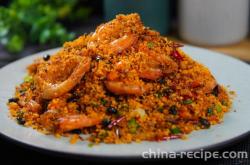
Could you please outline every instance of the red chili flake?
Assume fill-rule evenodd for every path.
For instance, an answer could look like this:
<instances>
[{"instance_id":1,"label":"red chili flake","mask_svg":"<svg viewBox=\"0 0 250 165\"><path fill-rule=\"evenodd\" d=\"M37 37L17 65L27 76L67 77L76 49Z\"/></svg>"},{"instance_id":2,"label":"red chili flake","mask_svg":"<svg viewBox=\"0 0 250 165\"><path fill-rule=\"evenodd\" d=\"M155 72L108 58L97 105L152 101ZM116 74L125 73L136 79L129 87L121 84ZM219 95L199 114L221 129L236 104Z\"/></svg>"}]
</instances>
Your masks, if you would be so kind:
<instances>
[{"instance_id":1,"label":"red chili flake","mask_svg":"<svg viewBox=\"0 0 250 165\"><path fill-rule=\"evenodd\" d=\"M184 47L184 45L180 43L175 43L174 41L173 45L173 49L174 48Z\"/></svg>"},{"instance_id":2,"label":"red chili flake","mask_svg":"<svg viewBox=\"0 0 250 165\"><path fill-rule=\"evenodd\" d=\"M200 87L202 85L200 81L194 80L196 81L193 81L190 85L190 87L195 88Z\"/></svg>"},{"instance_id":3,"label":"red chili flake","mask_svg":"<svg viewBox=\"0 0 250 165\"><path fill-rule=\"evenodd\" d=\"M177 50L173 50L172 55L171 53L172 57L173 57L178 60L181 61L183 60L183 58Z\"/></svg>"},{"instance_id":4,"label":"red chili flake","mask_svg":"<svg viewBox=\"0 0 250 165\"><path fill-rule=\"evenodd\" d=\"M183 100L187 100L192 99L192 96L190 95L182 95L183 99Z\"/></svg>"},{"instance_id":5,"label":"red chili flake","mask_svg":"<svg viewBox=\"0 0 250 165\"><path fill-rule=\"evenodd\" d=\"M168 140L179 139L183 137L183 134L179 134L177 135L172 135L165 137L162 138L162 141L166 140L167 141Z\"/></svg>"},{"instance_id":6,"label":"red chili flake","mask_svg":"<svg viewBox=\"0 0 250 165\"><path fill-rule=\"evenodd\" d=\"M149 140L150 141L165 141L170 140L179 139L183 137L183 134L175 134L177 135L173 135L161 137L157 136Z\"/></svg>"},{"instance_id":7,"label":"red chili flake","mask_svg":"<svg viewBox=\"0 0 250 165\"><path fill-rule=\"evenodd\" d=\"M109 130L110 129L114 126L115 126L119 123L124 119L125 119L125 116L123 116L111 122L108 126Z\"/></svg>"},{"instance_id":8,"label":"red chili flake","mask_svg":"<svg viewBox=\"0 0 250 165\"><path fill-rule=\"evenodd\" d=\"M193 91L192 96L194 99L197 99L198 95L195 91L194 93Z\"/></svg>"},{"instance_id":9,"label":"red chili flake","mask_svg":"<svg viewBox=\"0 0 250 165\"><path fill-rule=\"evenodd\" d=\"M172 45L173 51L171 54L171 56L180 61L184 60L183 59L183 58L179 52L178 52L177 48L182 47L185 45L178 43L174 43L173 41Z\"/></svg>"}]
</instances>

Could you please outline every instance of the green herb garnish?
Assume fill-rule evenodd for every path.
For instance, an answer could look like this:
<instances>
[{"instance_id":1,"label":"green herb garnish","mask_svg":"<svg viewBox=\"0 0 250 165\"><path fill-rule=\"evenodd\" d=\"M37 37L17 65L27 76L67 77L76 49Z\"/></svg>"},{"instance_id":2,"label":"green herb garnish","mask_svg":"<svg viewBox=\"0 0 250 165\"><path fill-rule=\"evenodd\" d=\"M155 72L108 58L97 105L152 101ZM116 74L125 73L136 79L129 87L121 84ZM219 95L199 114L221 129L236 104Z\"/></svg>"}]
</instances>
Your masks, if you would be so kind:
<instances>
[{"instance_id":1,"label":"green herb garnish","mask_svg":"<svg viewBox=\"0 0 250 165\"><path fill-rule=\"evenodd\" d=\"M88 147L92 148L94 145L94 143L90 143L89 142Z\"/></svg>"},{"instance_id":2,"label":"green herb garnish","mask_svg":"<svg viewBox=\"0 0 250 165\"><path fill-rule=\"evenodd\" d=\"M222 107L218 104L216 105L215 106L216 111L220 113L221 111L222 113Z\"/></svg>"},{"instance_id":3,"label":"green herb garnish","mask_svg":"<svg viewBox=\"0 0 250 165\"><path fill-rule=\"evenodd\" d=\"M151 49L152 48L154 47L154 43L152 42L148 42L147 45L147 47Z\"/></svg>"},{"instance_id":4,"label":"green herb garnish","mask_svg":"<svg viewBox=\"0 0 250 165\"><path fill-rule=\"evenodd\" d=\"M133 118L129 120L128 123L129 132L133 134L136 133L137 129L140 127L135 118Z\"/></svg>"},{"instance_id":5,"label":"green herb garnish","mask_svg":"<svg viewBox=\"0 0 250 165\"><path fill-rule=\"evenodd\" d=\"M24 82L32 83L34 81L32 76L28 75L26 77L25 75Z\"/></svg>"},{"instance_id":6,"label":"green herb garnish","mask_svg":"<svg viewBox=\"0 0 250 165\"><path fill-rule=\"evenodd\" d=\"M192 103L194 102L190 99L187 99L183 101L183 104L187 105Z\"/></svg>"},{"instance_id":7,"label":"green herb garnish","mask_svg":"<svg viewBox=\"0 0 250 165\"><path fill-rule=\"evenodd\" d=\"M103 98L101 98L100 101L103 106L104 106L109 102Z\"/></svg>"},{"instance_id":8,"label":"green herb garnish","mask_svg":"<svg viewBox=\"0 0 250 165\"><path fill-rule=\"evenodd\" d=\"M174 134L180 134L181 132L180 128L177 127L175 128L170 129L171 133Z\"/></svg>"}]
</instances>

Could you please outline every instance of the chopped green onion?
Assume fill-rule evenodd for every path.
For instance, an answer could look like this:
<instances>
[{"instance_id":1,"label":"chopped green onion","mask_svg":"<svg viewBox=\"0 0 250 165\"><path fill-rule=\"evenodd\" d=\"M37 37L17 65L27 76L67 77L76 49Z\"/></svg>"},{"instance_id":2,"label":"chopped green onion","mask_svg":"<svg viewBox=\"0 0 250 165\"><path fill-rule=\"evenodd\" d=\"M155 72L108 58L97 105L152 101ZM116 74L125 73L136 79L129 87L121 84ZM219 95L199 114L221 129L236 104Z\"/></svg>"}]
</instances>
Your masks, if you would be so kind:
<instances>
[{"instance_id":1,"label":"chopped green onion","mask_svg":"<svg viewBox=\"0 0 250 165\"><path fill-rule=\"evenodd\" d=\"M147 45L149 49L150 47L150 49L154 47L154 43L152 42L148 42Z\"/></svg>"},{"instance_id":2,"label":"chopped green onion","mask_svg":"<svg viewBox=\"0 0 250 165\"><path fill-rule=\"evenodd\" d=\"M88 147L90 147L90 148L94 146L94 143L90 143L89 142Z\"/></svg>"},{"instance_id":3,"label":"chopped green onion","mask_svg":"<svg viewBox=\"0 0 250 165\"><path fill-rule=\"evenodd\" d=\"M183 103L183 104L187 105L188 104L190 104L194 102L190 99L186 99L188 100L184 100Z\"/></svg>"},{"instance_id":4,"label":"chopped green onion","mask_svg":"<svg viewBox=\"0 0 250 165\"><path fill-rule=\"evenodd\" d=\"M170 130L172 134L177 134L181 133L181 132L180 128L176 127L177 128L173 128Z\"/></svg>"},{"instance_id":5,"label":"chopped green onion","mask_svg":"<svg viewBox=\"0 0 250 165\"><path fill-rule=\"evenodd\" d=\"M28 82L29 83L33 82L33 77L29 75L27 75L26 77L25 75L24 82Z\"/></svg>"},{"instance_id":6,"label":"chopped green onion","mask_svg":"<svg viewBox=\"0 0 250 165\"><path fill-rule=\"evenodd\" d=\"M221 111L222 113L222 107L218 104L216 105L215 106L216 111L220 113Z\"/></svg>"},{"instance_id":7,"label":"chopped green onion","mask_svg":"<svg viewBox=\"0 0 250 165\"><path fill-rule=\"evenodd\" d=\"M137 129L140 127L135 118L133 118L128 121L128 126L130 133L134 134L135 132L136 134Z\"/></svg>"},{"instance_id":8,"label":"chopped green onion","mask_svg":"<svg viewBox=\"0 0 250 165\"><path fill-rule=\"evenodd\" d=\"M100 100L101 104L105 106L108 102L108 101L102 98Z\"/></svg>"}]
</instances>

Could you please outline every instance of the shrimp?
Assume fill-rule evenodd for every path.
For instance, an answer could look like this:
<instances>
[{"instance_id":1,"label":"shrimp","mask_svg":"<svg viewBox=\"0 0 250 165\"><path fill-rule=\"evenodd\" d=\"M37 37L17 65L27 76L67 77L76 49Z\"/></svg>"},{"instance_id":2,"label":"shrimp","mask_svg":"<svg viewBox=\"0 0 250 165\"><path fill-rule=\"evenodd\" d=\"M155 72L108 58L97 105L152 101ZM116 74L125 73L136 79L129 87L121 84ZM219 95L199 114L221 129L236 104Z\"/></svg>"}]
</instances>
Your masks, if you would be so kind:
<instances>
[{"instance_id":1,"label":"shrimp","mask_svg":"<svg viewBox=\"0 0 250 165\"><path fill-rule=\"evenodd\" d=\"M58 97L69 91L78 83L79 83L84 74L90 69L90 64L91 60L89 57L85 57L77 56L79 62L77 66L75 68L73 72L67 79L62 82L58 83L52 83L45 81L38 73L35 77L35 82L38 86L40 89L41 93L41 97L44 99L50 99Z\"/></svg>"},{"instance_id":2,"label":"shrimp","mask_svg":"<svg viewBox=\"0 0 250 165\"><path fill-rule=\"evenodd\" d=\"M156 80L163 76L163 73L161 69L157 68L147 68L139 72L139 77L145 79L152 80Z\"/></svg>"},{"instance_id":3,"label":"shrimp","mask_svg":"<svg viewBox=\"0 0 250 165\"><path fill-rule=\"evenodd\" d=\"M19 103L18 101L19 105L20 105L27 108L28 111L35 113L40 113L42 109L41 105L39 103L32 99L27 102L27 101L24 100L26 99L21 99L20 101L19 99Z\"/></svg>"},{"instance_id":4,"label":"shrimp","mask_svg":"<svg viewBox=\"0 0 250 165\"><path fill-rule=\"evenodd\" d=\"M110 53L120 53L124 50L128 48L134 44L137 40L138 36L137 38L135 35L124 35L124 36L115 40L110 43Z\"/></svg>"},{"instance_id":5,"label":"shrimp","mask_svg":"<svg viewBox=\"0 0 250 165\"><path fill-rule=\"evenodd\" d=\"M214 88L216 87L217 83L217 82L213 76L209 71L210 70L204 69L206 70L201 70L199 73L195 74L195 75L193 79L195 79L193 81L189 86L193 88L201 88L199 89L203 91L201 92L208 94L206 93L211 93Z\"/></svg>"},{"instance_id":6,"label":"shrimp","mask_svg":"<svg viewBox=\"0 0 250 165\"><path fill-rule=\"evenodd\" d=\"M212 90L216 87L217 83L214 77L212 75L206 80L205 80L204 84L205 84L203 88L205 94L206 93L211 93Z\"/></svg>"},{"instance_id":7,"label":"shrimp","mask_svg":"<svg viewBox=\"0 0 250 165\"><path fill-rule=\"evenodd\" d=\"M26 105L29 111L36 113L40 113L42 109L41 105L35 101L34 100L30 100Z\"/></svg>"},{"instance_id":8,"label":"shrimp","mask_svg":"<svg viewBox=\"0 0 250 165\"><path fill-rule=\"evenodd\" d=\"M105 84L107 89L113 93L119 95L143 95L145 92L146 91L144 87L139 85L137 85L130 83L126 83L119 81L106 81Z\"/></svg>"},{"instance_id":9,"label":"shrimp","mask_svg":"<svg viewBox=\"0 0 250 165\"><path fill-rule=\"evenodd\" d=\"M158 63L162 66L162 70L163 74L166 74L164 75L175 72L178 70L178 66L177 63L168 56L164 54L159 54L157 55L156 56L155 61L160 62Z\"/></svg>"},{"instance_id":10,"label":"shrimp","mask_svg":"<svg viewBox=\"0 0 250 165\"><path fill-rule=\"evenodd\" d=\"M178 65L171 59L168 56L160 54L158 56L158 54L154 56L149 56L145 63L142 66L139 71L139 77L144 79L155 80L156 80L163 76L173 72L177 71L178 67Z\"/></svg>"},{"instance_id":11,"label":"shrimp","mask_svg":"<svg viewBox=\"0 0 250 165\"><path fill-rule=\"evenodd\" d=\"M144 87L141 85L133 84L132 82L126 83L120 80L120 73L128 73L130 69L130 64L123 60L118 62L117 62L114 67L114 69L107 74L107 80L105 83L106 88L111 92L118 95L120 94L137 95L142 95L145 91Z\"/></svg>"},{"instance_id":12,"label":"shrimp","mask_svg":"<svg viewBox=\"0 0 250 165\"><path fill-rule=\"evenodd\" d=\"M78 114L76 115L71 115L59 118L58 121L58 131L65 132L70 131L75 129L79 129L87 127L91 127L96 125L100 123L101 121L101 117L89 117L83 114Z\"/></svg>"}]
</instances>

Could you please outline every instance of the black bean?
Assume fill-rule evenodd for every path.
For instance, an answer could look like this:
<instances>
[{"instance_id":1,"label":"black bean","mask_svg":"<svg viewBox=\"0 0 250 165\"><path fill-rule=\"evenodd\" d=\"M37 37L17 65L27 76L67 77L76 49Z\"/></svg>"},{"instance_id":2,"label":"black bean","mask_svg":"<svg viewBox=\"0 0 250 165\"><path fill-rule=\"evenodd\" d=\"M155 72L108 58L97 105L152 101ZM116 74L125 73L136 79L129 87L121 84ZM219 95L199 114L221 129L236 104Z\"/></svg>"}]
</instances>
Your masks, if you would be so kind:
<instances>
[{"instance_id":1,"label":"black bean","mask_svg":"<svg viewBox=\"0 0 250 165\"><path fill-rule=\"evenodd\" d=\"M106 118L102 120L102 126L104 127L108 127L108 125L112 122L108 119Z\"/></svg>"},{"instance_id":2,"label":"black bean","mask_svg":"<svg viewBox=\"0 0 250 165\"><path fill-rule=\"evenodd\" d=\"M173 90L171 88L167 87L168 88L164 88L162 91L162 92L164 96L169 96L172 92L173 94Z\"/></svg>"},{"instance_id":3,"label":"black bean","mask_svg":"<svg viewBox=\"0 0 250 165\"><path fill-rule=\"evenodd\" d=\"M80 98L77 94L73 93L71 97L67 98L67 102L77 102Z\"/></svg>"},{"instance_id":4,"label":"black bean","mask_svg":"<svg viewBox=\"0 0 250 165\"><path fill-rule=\"evenodd\" d=\"M207 115L209 116L213 115L213 108L211 107L210 106L207 110Z\"/></svg>"},{"instance_id":5,"label":"black bean","mask_svg":"<svg viewBox=\"0 0 250 165\"><path fill-rule=\"evenodd\" d=\"M164 109L164 107L159 107L158 110L160 113L163 113Z\"/></svg>"},{"instance_id":6,"label":"black bean","mask_svg":"<svg viewBox=\"0 0 250 165\"><path fill-rule=\"evenodd\" d=\"M161 84L164 84L165 82L165 78L161 78L157 81Z\"/></svg>"},{"instance_id":7,"label":"black bean","mask_svg":"<svg viewBox=\"0 0 250 165\"><path fill-rule=\"evenodd\" d=\"M86 77L84 75L81 79L81 81L85 81L86 79Z\"/></svg>"},{"instance_id":8,"label":"black bean","mask_svg":"<svg viewBox=\"0 0 250 165\"><path fill-rule=\"evenodd\" d=\"M10 98L8 101L9 103L14 102L18 102L19 100L19 98Z\"/></svg>"},{"instance_id":9,"label":"black bean","mask_svg":"<svg viewBox=\"0 0 250 165\"><path fill-rule=\"evenodd\" d=\"M177 115L177 107L174 105L172 105L169 109L169 113L173 115Z\"/></svg>"},{"instance_id":10,"label":"black bean","mask_svg":"<svg viewBox=\"0 0 250 165\"><path fill-rule=\"evenodd\" d=\"M218 97L219 93L219 85L216 85L214 89L212 90L212 94L217 97Z\"/></svg>"},{"instance_id":11,"label":"black bean","mask_svg":"<svg viewBox=\"0 0 250 165\"><path fill-rule=\"evenodd\" d=\"M83 132L79 129L75 129L75 130L70 131L70 133L75 134L81 134Z\"/></svg>"},{"instance_id":12,"label":"black bean","mask_svg":"<svg viewBox=\"0 0 250 165\"><path fill-rule=\"evenodd\" d=\"M108 91L109 90L106 90L105 95L106 95L110 97L119 97L113 93Z\"/></svg>"},{"instance_id":13,"label":"black bean","mask_svg":"<svg viewBox=\"0 0 250 165\"><path fill-rule=\"evenodd\" d=\"M50 55L48 54L44 56L43 55L43 60L46 61L48 61L50 59Z\"/></svg>"},{"instance_id":14,"label":"black bean","mask_svg":"<svg viewBox=\"0 0 250 165\"><path fill-rule=\"evenodd\" d=\"M106 110L107 113L110 114L117 114L118 111L116 111L118 110L113 107L108 107Z\"/></svg>"},{"instance_id":15,"label":"black bean","mask_svg":"<svg viewBox=\"0 0 250 165\"><path fill-rule=\"evenodd\" d=\"M18 123L18 124L23 125L25 124L25 121L23 117L19 116L16 118L16 119Z\"/></svg>"},{"instance_id":16,"label":"black bean","mask_svg":"<svg viewBox=\"0 0 250 165\"><path fill-rule=\"evenodd\" d=\"M71 97L67 99L67 102L77 102L78 100L78 98Z\"/></svg>"},{"instance_id":17,"label":"black bean","mask_svg":"<svg viewBox=\"0 0 250 165\"><path fill-rule=\"evenodd\" d=\"M200 117L199 123L200 123L202 128L209 128L211 124L210 123L207 119L201 118Z\"/></svg>"}]
</instances>

